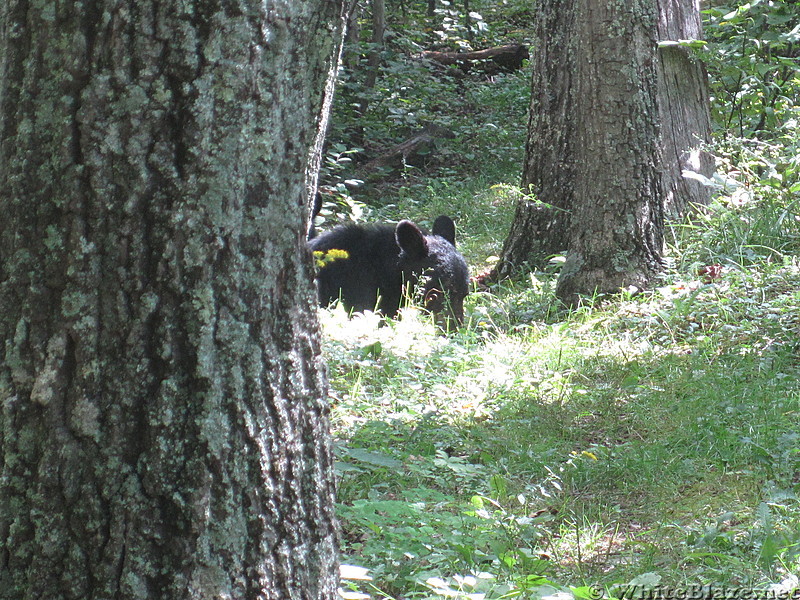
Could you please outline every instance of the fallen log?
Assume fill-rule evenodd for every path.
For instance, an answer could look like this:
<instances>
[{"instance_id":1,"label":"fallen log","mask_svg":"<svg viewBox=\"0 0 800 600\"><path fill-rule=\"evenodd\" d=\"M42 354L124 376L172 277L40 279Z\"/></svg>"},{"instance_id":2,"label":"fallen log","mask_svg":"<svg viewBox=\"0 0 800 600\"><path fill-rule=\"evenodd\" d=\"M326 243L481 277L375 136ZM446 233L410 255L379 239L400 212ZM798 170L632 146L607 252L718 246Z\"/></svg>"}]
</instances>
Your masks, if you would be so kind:
<instances>
[{"instance_id":1,"label":"fallen log","mask_svg":"<svg viewBox=\"0 0 800 600\"><path fill-rule=\"evenodd\" d=\"M377 157L364 164L361 170L365 173L383 168L395 169L407 166L414 166L421 167L425 165L435 148L435 140L444 138L451 139L455 137L454 133L443 127L433 124L429 124L422 130L410 138L396 145Z\"/></svg>"},{"instance_id":2,"label":"fallen log","mask_svg":"<svg viewBox=\"0 0 800 600\"><path fill-rule=\"evenodd\" d=\"M474 66L492 64L499 70L512 71L520 69L525 59L529 58L529 52L527 46L520 44L511 44L502 46L489 48L472 52L449 52L427 51L422 52L422 57L446 65L456 65L464 70L468 70Z\"/></svg>"}]
</instances>

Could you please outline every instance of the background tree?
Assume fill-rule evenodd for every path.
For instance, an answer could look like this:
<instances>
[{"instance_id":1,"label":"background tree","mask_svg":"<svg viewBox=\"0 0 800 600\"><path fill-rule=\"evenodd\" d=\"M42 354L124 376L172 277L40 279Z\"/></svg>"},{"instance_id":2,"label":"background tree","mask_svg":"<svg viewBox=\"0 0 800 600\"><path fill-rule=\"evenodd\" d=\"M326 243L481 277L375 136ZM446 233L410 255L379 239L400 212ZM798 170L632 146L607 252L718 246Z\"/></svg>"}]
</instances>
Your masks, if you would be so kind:
<instances>
[{"instance_id":1,"label":"background tree","mask_svg":"<svg viewBox=\"0 0 800 600\"><path fill-rule=\"evenodd\" d=\"M0 332L0 598L334 598L338 543L333 512L334 491L325 394L309 261L304 241L307 192L319 154L322 126L340 43L343 12L341 1L267 4L248 0L226 3L101 0L93 3L34 4L11 0L0 8Z\"/></svg>"},{"instance_id":2,"label":"background tree","mask_svg":"<svg viewBox=\"0 0 800 600\"><path fill-rule=\"evenodd\" d=\"M690 46L703 38L699 0L658 0L658 37L660 44L658 55L659 109L661 113L663 161L662 181L666 215L678 216L694 205L707 205L711 196L711 189L696 178L685 176L686 170L708 178L713 174L715 165L714 157L705 148L711 141L711 130L708 77L703 63L692 55Z\"/></svg>"},{"instance_id":3,"label":"background tree","mask_svg":"<svg viewBox=\"0 0 800 600\"><path fill-rule=\"evenodd\" d=\"M584 10L579 2L569 11L553 11L546 2L538 7L536 35L539 40L535 50L528 140L521 187L537 197L526 196L519 202L512 227L492 277L508 276L516 266L529 262L539 264L549 256L567 251L578 232L583 232L587 224L573 223L578 202L583 203L587 196L577 193L577 187L603 194L592 181L598 173L621 179L611 185L619 189L626 172L633 190L637 185L635 172L644 165L623 163L614 149L630 148L630 157L645 155L624 143L628 125L648 136L649 120L637 125L635 111L656 105L637 93L625 104L605 103L606 111L618 107L620 114L603 114L601 101L614 82L625 101L630 88L623 74L604 72L605 82L596 72L607 61L618 64L611 47L604 58L576 36L587 34L616 39L617 31L579 31L579 19L591 18L591 2ZM653 227L642 224L628 230L648 246L646 231L657 230L663 209L676 216L693 204L706 204L711 194L696 180L683 177L687 169L710 177L714 159L701 148L710 138L707 79L704 69L677 40L700 39L699 5L692 0L660 0L658 8L657 39L667 41L655 56L651 47L654 37L635 42L627 39L617 48L631 70L640 74L642 86L654 86L649 67L653 61L657 65L658 101L661 129L661 154L648 152L646 161L657 161L662 173L663 208L652 207L644 210L654 218ZM639 257L646 263L658 263L652 248ZM615 134L603 122L619 120L623 129ZM590 142L601 141L587 156L582 135ZM613 270L619 274L629 269L617 264ZM604 169L589 166L592 162L606 165ZM591 238L581 233L578 237L587 243ZM593 103L583 103L588 92ZM650 14L655 9L649 3L645 7ZM623 255L632 251L623 243ZM623 222L630 224L629 218L620 213ZM585 114L578 113L579 106L585 106ZM592 135L596 133L609 137L598 139ZM600 221L601 227L612 225L607 221ZM635 276L636 281L650 278ZM604 219L612 214L604 211Z\"/></svg>"},{"instance_id":4,"label":"background tree","mask_svg":"<svg viewBox=\"0 0 800 600\"><path fill-rule=\"evenodd\" d=\"M529 130L523 179L524 188L530 188L545 205L524 197L518 206L515 219L495 273L504 274L533 257L569 250L556 291L563 300L573 304L579 294L614 291L631 286L643 288L660 269L663 224L655 74L656 14L654 1L641 1L624 6L577 0L568 3L540 2L538 9Z\"/></svg>"},{"instance_id":5,"label":"background tree","mask_svg":"<svg viewBox=\"0 0 800 600\"><path fill-rule=\"evenodd\" d=\"M577 2L566 4L562 10L556 9L547 2L539 2L536 8L534 35L538 42L534 45L531 58L533 64L528 129L522 178L522 190L529 194L534 191L540 201L535 200L532 195L525 195L520 199L500 258L489 278L495 279L510 276L518 266L564 251L567 247L567 233L575 179L573 151L576 113L571 85L571 74L576 72L576 52L572 46L575 35Z\"/></svg>"},{"instance_id":6,"label":"background tree","mask_svg":"<svg viewBox=\"0 0 800 600\"><path fill-rule=\"evenodd\" d=\"M367 58L367 71L365 83L366 90L372 90L375 86L378 77L378 73L381 60L381 54L383 50L386 25L385 5L384 0L371 0L372 24L372 37L371 41L372 45ZM362 112L366 111L366 107L362 107Z\"/></svg>"},{"instance_id":7,"label":"background tree","mask_svg":"<svg viewBox=\"0 0 800 600\"><path fill-rule=\"evenodd\" d=\"M586 41L577 45L573 86L577 122L570 128L574 174L572 212L568 233L568 253L558 281L556 293L565 303L574 304L580 295L614 292L631 287L643 290L660 271L663 240L663 205L661 183L655 55L656 41L656 10L652 0L619 4L590 1L577 3L575 23L576 39Z\"/></svg>"}]
</instances>

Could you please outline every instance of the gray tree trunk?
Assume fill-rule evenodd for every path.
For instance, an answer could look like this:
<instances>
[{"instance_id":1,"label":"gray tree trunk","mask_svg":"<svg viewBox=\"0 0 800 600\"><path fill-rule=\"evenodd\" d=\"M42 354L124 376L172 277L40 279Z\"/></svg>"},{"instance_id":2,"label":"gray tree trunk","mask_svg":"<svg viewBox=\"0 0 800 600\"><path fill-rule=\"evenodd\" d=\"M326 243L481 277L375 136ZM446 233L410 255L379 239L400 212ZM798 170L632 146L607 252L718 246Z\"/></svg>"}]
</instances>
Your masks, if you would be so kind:
<instances>
[{"instance_id":1,"label":"gray tree trunk","mask_svg":"<svg viewBox=\"0 0 800 600\"><path fill-rule=\"evenodd\" d=\"M576 71L576 46L584 42L576 39L575 23L579 0L568 0L557 2L543 0L535 4L535 41L531 54L533 69L527 140L522 175L522 189L526 195L518 202L515 215L499 261L491 278L508 277L517 269L529 263L540 267L550 255L566 251L569 213L573 205L575 174L573 151L575 130L578 125L574 104L572 78Z\"/></svg>"},{"instance_id":2,"label":"gray tree trunk","mask_svg":"<svg viewBox=\"0 0 800 600\"><path fill-rule=\"evenodd\" d=\"M639 0L628 3L608 3L597 0L543 0L538 2L531 107L522 187L536 194L519 202L516 217L494 276L503 276L528 261L539 261L551 254L568 251L557 288L558 297L572 305L583 295L611 292L632 286L642 288L659 272L663 230L655 66L656 36L655 0Z\"/></svg>"},{"instance_id":3,"label":"gray tree trunk","mask_svg":"<svg viewBox=\"0 0 800 600\"><path fill-rule=\"evenodd\" d=\"M638 0L622 3L608 3L602 0L589 0L580 3L575 22L576 39L585 41L576 45L576 71L572 80L574 108L578 120L571 139L574 174L572 213L568 233L568 253L557 284L556 295L566 303L574 306L582 295L612 293L628 288L645 289L660 271L663 240L663 201L660 172L659 123L656 71L656 8L654 0Z\"/></svg>"},{"instance_id":4,"label":"gray tree trunk","mask_svg":"<svg viewBox=\"0 0 800 600\"><path fill-rule=\"evenodd\" d=\"M381 54L383 50L386 27L386 23L385 4L384 0L372 0L371 4L372 8L372 45L368 54L367 61L367 74L365 80L364 87L368 90L372 90L375 86L377 80L381 59Z\"/></svg>"},{"instance_id":5,"label":"gray tree trunk","mask_svg":"<svg viewBox=\"0 0 800 600\"><path fill-rule=\"evenodd\" d=\"M343 53L341 62L343 67L351 71L355 71L358 67L361 55L359 44L361 37L360 19L362 11L357 2L353 2L353 7L348 16L346 27Z\"/></svg>"},{"instance_id":6,"label":"gray tree trunk","mask_svg":"<svg viewBox=\"0 0 800 600\"><path fill-rule=\"evenodd\" d=\"M683 48L663 48L655 55L655 0L637 2L624 9L604 11L608 22L590 21L601 16L602 4L588 0L569 0L562 2L541 1L537 5L531 102L522 186L529 195L520 201L500 259L489 279L506 277L525 264L541 267L551 255L568 252L577 243L560 291L568 295L566 283L577 260L596 275L585 277L585 290L608 290L618 283L639 287L658 270L664 210L675 216L691 204L707 202L708 192L697 182L682 177L685 168L709 176L713 168L713 158L700 149L710 136L707 83L702 65L693 62ZM695 0L659 0L658 40L700 38L699 11ZM647 199L654 163L662 171L662 189ZM662 151L654 150L650 141L656 116L661 124ZM592 254L594 263L612 265L617 277L589 267L585 260ZM621 243L616 257L593 245L611 243L612 237ZM652 65L658 65L658 111L650 97L655 88ZM595 203L597 212L585 213L587 205ZM653 199L662 198L664 207L654 206ZM643 261L640 270L632 267L635 260ZM605 231L592 234L593 225Z\"/></svg>"},{"instance_id":7,"label":"gray tree trunk","mask_svg":"<svg viewBox=\"0 0 800 600\"><path fill-rule=\"evenodd\" d=\"M307 193L332 71L338 56L343 17L341 1L265 3L251 0L226 3L99 0L87 3L36 3L7 0L0 7L0 493L0 599L328 599L336 596L337 551L331 450L310 263L304 243Z\"/></svg>"},{"instance_id":8,"label":"gray tree trunk","mask_svg":"<svg viewBox=\"0 0 800 600\"><path fill-rule=\"evenodd\" d=\"M696 205L708 205L712 191L695 179L684 177L684 171L696 172L707 178L713 174L715 166L714 157L704 149L711 140L711 130L707 73L701 61L694 59L687 48L677 45L663 45L659 50L658 70L659 86L659 104L662 126L663 171L662 182L666 215L677 217ZM699 0L658 0L658 41L702 40L702 26L700 14Z\"/></svg>"},{"instance_id":9,"label":"gray tree trunk","mask_svg":"<svg viewBox=\"0 0 800 600\"><path fill-rule=\"evenodd\" d=\"M383 51L386 26L385 0L371 0L371 21L372 27L371 44L367 56L367 61L364 68L365 74L361 92L362 97L358 109L363 116L369 109L370 104L378 78L381 64L381 58ZM363 139L363 128L358 137Z\"/></svg>"}]
</instances>

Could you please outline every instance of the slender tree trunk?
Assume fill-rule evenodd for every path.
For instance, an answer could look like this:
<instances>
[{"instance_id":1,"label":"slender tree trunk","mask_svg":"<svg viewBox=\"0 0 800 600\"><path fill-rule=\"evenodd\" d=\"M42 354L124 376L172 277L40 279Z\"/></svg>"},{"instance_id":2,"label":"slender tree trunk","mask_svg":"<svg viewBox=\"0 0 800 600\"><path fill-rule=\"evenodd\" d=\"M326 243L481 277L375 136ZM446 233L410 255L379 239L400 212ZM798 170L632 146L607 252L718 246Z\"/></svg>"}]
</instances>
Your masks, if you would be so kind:
<instances>
[{"instance_id":1,"label":"slender tree trunk","mask_svg":"<svg viewBox=\"0 0 800 600\"><path fill-rule=\"evenodd\" d=\"M309 259L304 242L309 164L319 140L326 87L338 56L343 16L341 1L267 4L251 0L228 3L97 0L80 3L36 3L6 0L0 8L0 373L0 599L325 599L336 597L337 539L333 510L334 491L323 373Z\"/></svg>"},{"instance_id":2,"label":"slender tree trunk","mask_svg":"<svg viewBox=\"0 0 800 600\"><path fill-rule=\"evenodd\" d=\"M474 40L474 35L472 27L471 18L471 11L470 4L469 0L464 0L464 25L466 32L466 37L471 44Z\"/></svg>"},{"instance_id":3,"label":"slender tree trunk","mask_svg":"<svg viewBox=\"0 0 800 600\"><path fill-rule=\"evenodd\" d=\"M372 46L369 53L367 63L367 76L365 82L365 86L368 90L372 90L376 83L381 61L381 54L383 50L386 26L385 13L385 4L384 0L372 0Z\"/></svg>"},{"instance_id":4,"label":"slender tree trunk","mask_svg":"<svg viewBox=\"0 0 800 600\"><path fill-rule=\"evenodd\" d=\"M362 115L367 114L379 73L384 43L385 27L385 5L384 0L371 0L372 29L371 45L367 55L367 60L364 71L364 78L357 105L358 112ZM353 137L359 143L364 143L364 127L359 124ZM357 59L351 65L353 74L357 69Z\"/></svg>"},{"instance_id":5,"label":"slender tree trunk","mask_svg":"<svg viewBox=\"0 0 800 600\"><path fill-rule=\"evenodd\" d=\"M343 67L351 71L355 71L358 67L360 59L360 50L359 46L361 38L360 18L361 14L361 7L357 5L349 12L346 27L344 46L345 46L341 62Z\"/></svg>"},{"instance_id":6,"label":"slender tree trunk","mask_svg":"<svg viewBox=\"0 0 800 600\"><path fill-rule=\"evenodd\" d=\"M707 177L712 176L715 165L714 157L703 148L711 139L708 81L703 63L693 58L689 50L681 45L662 45L659 50L658 72L659 82L659 105L662 125L663 172L662 181L666 214L673 217L683 214L693 205L707 205L712 191L695 179L684 177L684 171L691 171ZM658 41L702 40L702 25L700 15L699 0L658 0Z\"/></svg>"},{"instance_id":7,"label":"slender tree trunk","mask_svg":"<svg viewBox=\"0 0 800 600\"><path fill-rule=\"evenodd\" d=\"M372 29L371 46L368 53L365 77L363 87L363 97L360 103L359 109L362 115L366 113L369 107L370 97L372 95L379 73L384 43L385 27L385 5L384 0L372 0L371 4L372 12Z\"/></svg>"}]
</instances>

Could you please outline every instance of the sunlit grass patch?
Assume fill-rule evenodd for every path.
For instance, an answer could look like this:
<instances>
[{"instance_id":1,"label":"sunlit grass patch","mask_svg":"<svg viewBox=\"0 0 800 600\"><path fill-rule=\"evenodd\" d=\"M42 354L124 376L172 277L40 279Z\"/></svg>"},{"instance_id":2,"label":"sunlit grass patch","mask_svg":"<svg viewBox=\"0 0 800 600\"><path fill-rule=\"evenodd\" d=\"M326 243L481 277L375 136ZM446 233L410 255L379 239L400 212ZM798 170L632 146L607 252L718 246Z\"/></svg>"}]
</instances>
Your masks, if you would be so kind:
<instances>
[{"instance_id":1,"label":"sunlit grass patch","mask_svg":"<svg viewBox=\"0 0 800 600\"><path fill-rule=\"evenodd\" d=\"M724 281L708 283L674 277L665 289L565 315L562 321L529 320L524 328L511 326L510 314L526 314L497 308L543 302L543 292L520 291L520 299L499 298L494 305L479 298L475 306L490 306L491 328L476 321L450 336L441 336L427 317L411 309L400 320L384 324L374 315L348 317L341 309L323 313L333 393L335 431L340 441L342 514L350 559L377 567L386 589L403 589L398 578L419 577L432 574L491 572L496 590L519 577L521 566L563 581L609 583L629 581L643 571L659 571L662 581L677 585L698 577L740 584L779 581L797 561L798 506L800 406L797 353L792 343L797 274L793 261L770 269L723 272ZM399 510L404 504L424 511L427 522ZM473 497L486 498L476 512ZM409 559L401 549L416 548ZM372 532L358 534L369 522Z\"/></svg>"},{"instance_id":2,"label":"sunlit grass patch","mask_svg":"<svg viewBox=\"0 0 800 600\"><path fill-rule=\"evenodd\" d=\"M702 481L714 482L713 475L748 471L741 479L750 483L781 475L784 486L791 487L798 458L788 450L777 451L799 422L796 370L790 347L766 343L760 331L731 318L706 330L684 325L679 352L672 345L680 319L670 294L658 293L579 315L575 320L483 336L478 330L442 337L427 319L413 310L387 326L371 315L349 318L341 311L327 314L325 323L340 435L349 435L350 443L399 460L403 468L391 470L400 485L434 485L452 494L454 506L463 493L492 493L488 480L502 478L506 494L521 493L558 512L586 511L593 502L597 512L619 505L641 518L655 519L682 497L682 489L700 493ZM711 291L694 297L693 314L711 314L719 298ZM389 474L376 476L374 464L365 468L372 482ZM773 298L783 303L791 285ZM732 303L748 304L744 293ZM794 467L779 468L787 459ZM633 327L644 320L647 327Z\"/></svg>"}]
</instances>

